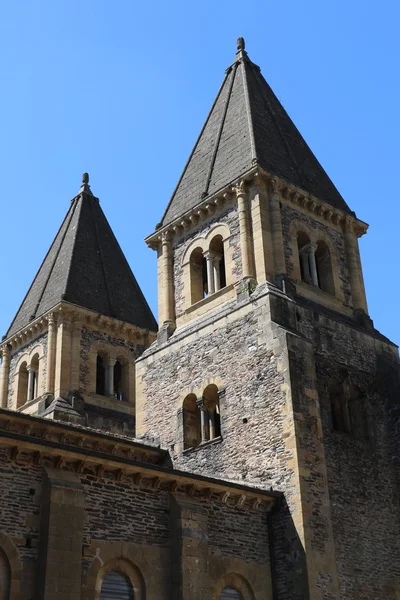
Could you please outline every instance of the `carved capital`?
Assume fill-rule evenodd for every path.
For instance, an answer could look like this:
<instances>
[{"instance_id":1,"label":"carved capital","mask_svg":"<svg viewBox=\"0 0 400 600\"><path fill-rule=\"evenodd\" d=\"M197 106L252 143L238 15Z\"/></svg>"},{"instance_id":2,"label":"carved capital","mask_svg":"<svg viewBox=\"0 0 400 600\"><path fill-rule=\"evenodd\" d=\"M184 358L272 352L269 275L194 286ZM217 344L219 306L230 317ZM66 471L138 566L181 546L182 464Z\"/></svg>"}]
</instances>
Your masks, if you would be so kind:
<instances>
[{"instance_id":1,"label":"carved capital","mask_svg":"<svg viewBox=\"0 0 400 600\"><path fill-rule=\"evenodd\" d=\"M282 185L280 181L275 178L271 178L270 181L270 187L272 192L277 194L278 193L279 193L282 188Z\"/></svg>"},{"instance_id":2,"label":"carved capital","mask_svg":"<svg viewBox=\"0 0 400 600\"><path fill-rule=\"evenodd\" d=\"M233 188L237 198L241 196L245 196L247 193L246 183L245 180L242 180L236 184Z\"/></svg>"}]
</instances>

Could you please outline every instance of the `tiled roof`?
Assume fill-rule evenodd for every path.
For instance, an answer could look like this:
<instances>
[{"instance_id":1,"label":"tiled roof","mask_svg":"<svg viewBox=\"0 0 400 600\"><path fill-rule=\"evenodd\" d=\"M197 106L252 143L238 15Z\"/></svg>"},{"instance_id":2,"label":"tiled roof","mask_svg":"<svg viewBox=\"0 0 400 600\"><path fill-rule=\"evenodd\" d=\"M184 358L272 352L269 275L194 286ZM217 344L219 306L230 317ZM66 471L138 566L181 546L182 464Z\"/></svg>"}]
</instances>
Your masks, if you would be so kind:
<instances>
[{"instance_id":1,"label":"tiled roof","mask_svg":"<svg viewBox=\"0 0 400 600\"><path fill-rule=\"evenodd\" d=\"M106 218L96 197L91 193L86 173L79 193L73 200L61 226L6 335L8 337L29 324L29 322L45 313L62 300L132 324L145 329L156 330L157 326L153 315Z\"/></svg>"},{"instance_id":2,"label":"tiled roof","mask_svg":"<svg viewBox=\"0 0 400 600\"><path fill-rule=\"evenodd\" d=\"M162 219L162 226L166 225L196 206L205 197L225 187L257 165L301 188L334 207L350 213L350 209L310 149L274 93L262 75L259 67L252 62L244 50L244 41L239 37L238 50L234 63L227 71L224 80L198 139Z\"/></svg>"}]
</instances>

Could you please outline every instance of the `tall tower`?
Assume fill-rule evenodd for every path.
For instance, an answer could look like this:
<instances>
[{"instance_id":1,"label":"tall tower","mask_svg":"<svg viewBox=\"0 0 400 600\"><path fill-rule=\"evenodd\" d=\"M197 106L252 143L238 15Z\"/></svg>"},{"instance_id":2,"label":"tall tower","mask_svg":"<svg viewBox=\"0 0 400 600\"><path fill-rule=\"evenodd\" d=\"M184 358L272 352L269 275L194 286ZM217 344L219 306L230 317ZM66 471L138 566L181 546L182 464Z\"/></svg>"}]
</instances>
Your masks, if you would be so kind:
<instances>
[{"instance_id":1,"label":"tall tower","mask_svg":"<svg viewBox=\"0 0 400 600\"><path fill-rule=\"evenodd\" d=\"M99 200L91 193L88 174L84 174L79 194L74 198L58 232L15 317L1 343L2 365L0 372L0 407L53 419L67 421L110 431L134 433L135 391L135 360L154 339L157 327L153 316L100 206Z\"/></svg>"},{"instance_id":2,"label":"tall tower","mask_svg":"<svg viewBox=\"0 0 400 600\"><path fill-rule=\"evenodd\" d=\"M243 38L239 38L236 54L160 223L146 242L158 252L159 332L156 342L136 361L137 435L157 437L170 451L176 468L284 492L285 500L273 521L276 573L276 591L278 599L399 599L400 589L399 571L398 461L399 367L397 347L375 329L368 314L357 239L367 231L367 225L356 217L322 168L256 66L246 54Z\"/></svg>"}]
</instances>

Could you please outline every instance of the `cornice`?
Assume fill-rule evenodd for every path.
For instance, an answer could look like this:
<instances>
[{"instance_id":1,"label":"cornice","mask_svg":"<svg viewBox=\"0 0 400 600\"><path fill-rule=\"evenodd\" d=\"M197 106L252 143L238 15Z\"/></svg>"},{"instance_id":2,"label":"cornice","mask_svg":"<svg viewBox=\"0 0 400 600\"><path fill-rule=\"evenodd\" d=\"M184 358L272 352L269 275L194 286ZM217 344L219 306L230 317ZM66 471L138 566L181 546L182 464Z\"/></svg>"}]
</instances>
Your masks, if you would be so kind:
<instances>
[{"instance_id":1,"label":"cornice","mask_svg":"<svg viewBox=\"0 0 400 600\"><path fill-rule=\"evenodd\" d=\"M44 314L40 316L16 333L3 340L0 345L0 356L2 356L5 349L7 348L13 352L26 345L48 330L50 322L54 321L57 326L62 323L67 327L73 328L78 327L87 327L104 332L114 337L118 337L133 343L138 343L148 346L156 339L156 333L146 329L142 329L132 324L115 319L63 301Z\"/></svg>"},{"instance_id":2,"label":"cornice","mask_svg":"<svg viewBox=\"0 0 400 600\"><path fill-rule=\"evenodd\" d=\"M54 422L5 410L0 410L0 445L9 448L10 456L14 461L23 458L36 465L51 466L76 472L82 474L95 471L99 477L106 477L113 480L130 482L143 488L186 494L204 502L211 498L237 506L253 509L263 508L270 511L283 495L279 492L268 491L180 471L161 466L157 463L168 455L166 451L125 439L90 431L84 428Z\"/></svg>"},{"instance_id":3,"label":"cornice","mask_svg":"<svg viewBox=\"0 0 400 600\"><path fill-rule=\"evenodd\" d=\"M188 232L203 223L219 209L235 201L237 197L252 185L257 185L268 193L277 194L282 202L296 207L330 226L340 227L343 231L347 223L351 222L355 234L359 237L366 233L369 225L358 219L354 213L348 213L334 207L299 187L288 182L284 179L276 176L259 166L256 166L217 192L201 200L195 207L167 225L158 229L144 240L150 248L157 250L163 241L171 241L176 237Z\"/></svg>"}]
</instances>

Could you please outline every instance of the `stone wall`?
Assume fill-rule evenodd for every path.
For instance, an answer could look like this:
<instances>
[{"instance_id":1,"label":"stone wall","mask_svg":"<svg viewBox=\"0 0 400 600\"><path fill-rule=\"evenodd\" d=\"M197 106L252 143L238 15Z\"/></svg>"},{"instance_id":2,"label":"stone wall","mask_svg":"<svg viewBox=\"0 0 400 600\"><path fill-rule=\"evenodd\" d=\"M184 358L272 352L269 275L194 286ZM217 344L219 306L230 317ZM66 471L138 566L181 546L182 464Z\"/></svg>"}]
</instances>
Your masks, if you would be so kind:
<instances>
[{"instance_id":1,"label":"stone wall","mask_svg":"<svg viewBox=\"0 0 400 600\"><path fill-rule=\"evenodd\" d=\"M311 340L315 346L318 388L329 489L336 555L340 586L340 597L346 599L360 598L370 600L377 598L397 599L400 591L400 572L398 567L400 558L400 522L398 508L400 504L398 460L399 455L398 434L393 417L397 407L397 416L400 395L398 362L396 348L376 332L364 332L343 322L338 322L326 315L297 307L299 330ZM345 390L349 385L356 385L361 391L365 410L366 439L356 439L353 435L333 429L332 414L329 393L329 382L333 379L342 382Z\"/></svg>"},{"instance_id":2,"label":"stone wall","mask_svg":"<svg viewBox=\"0 0 400 600\"><path fill-rule=\"evenodd\" d=\"M214 592L226 576L235 574L253 588L255 600L262 600L271 588L268 529L265 508L238 506L228 498L224 504L217 493L202 502L179 491L174 493L154 488L151 481L135 484L132 479L99 472L88 465L79 473L54 467L54 460L43 458L35 462L35 454L15 453L10 449L0 448L0 523L1 535L15 545L22 565L20 600L31 600L36 597L51 600L56 592L61 600L75 600L79 589L84 600L95 600L107 565L121 564L139 572L147 598L197 600L217 599ZM192 582L199 578L198 585L191 590Z\"/></svg>"}]
</instances>

